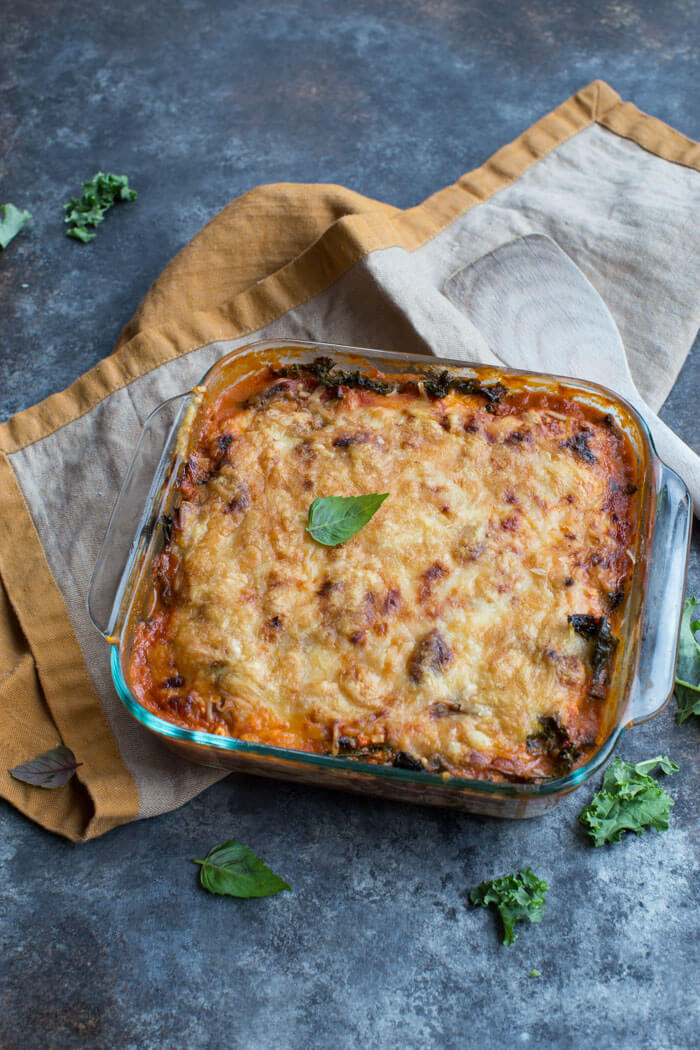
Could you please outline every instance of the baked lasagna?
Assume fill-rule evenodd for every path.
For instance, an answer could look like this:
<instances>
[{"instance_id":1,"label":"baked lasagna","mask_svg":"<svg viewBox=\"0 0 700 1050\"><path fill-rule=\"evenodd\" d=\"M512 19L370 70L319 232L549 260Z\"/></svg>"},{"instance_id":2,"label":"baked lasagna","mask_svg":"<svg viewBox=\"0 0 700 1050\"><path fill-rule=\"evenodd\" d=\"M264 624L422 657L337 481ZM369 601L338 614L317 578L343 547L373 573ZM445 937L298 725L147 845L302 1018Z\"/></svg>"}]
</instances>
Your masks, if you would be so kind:
<instances>
[{"instance_id":1,"label":"baked lasagna","mask_svg":"<svg viewBox=\"0 0 700 1050\"><path fill-rule=\"evenodd\" d=\"M557 777L586 760L602 739L619 632L634 561L637 465L630 443L612 416L577 399L575 391L555 382L544 388L519 377L494 378L494 370L432 371L393 376L367 370L341 371L326 357L310 363L263 367L243 388L234 384L203 410L172 491L172 507L162 521L163 549L151 564L148 595L141 605L129 659L129 681L142 706L183 727L278 747L467 778L525 781ZM389 493L369 523L336 547L321 545L307 531L309 507L317 497Z\"/></svg>"}]
</instances>

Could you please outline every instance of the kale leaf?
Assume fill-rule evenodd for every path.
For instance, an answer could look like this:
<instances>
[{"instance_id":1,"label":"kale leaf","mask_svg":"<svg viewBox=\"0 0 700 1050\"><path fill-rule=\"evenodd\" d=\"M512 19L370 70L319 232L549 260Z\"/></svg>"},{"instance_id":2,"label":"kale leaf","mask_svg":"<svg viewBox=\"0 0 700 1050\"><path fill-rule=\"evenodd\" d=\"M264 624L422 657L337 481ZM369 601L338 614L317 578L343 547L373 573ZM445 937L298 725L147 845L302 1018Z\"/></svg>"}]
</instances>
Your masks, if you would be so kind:
<instances>
[{"instance_id":1,"label":"kale leaf","mask_svg":"<svg viewBox=\"0 0 700 1050\"><path fill-rule=\"evenodd\" d=\"M312 362L291 364L272 369L278 377L298 379L307 376L313 377L317 383L330 389L336 389L341 386L373 391L382 395L386 395L399 391L405 392L409 391L417 392L416 380L411 379L399 385L370 377L359 370L347 371L338 370L330 357L318 357ZM442 399L452 390L465 395L476 395L484 397L487 402L487 410L491 410L507 393L507 389L500 383L494 383L489 386L481 386L475 378L458 378L447 370L438 371L428 368L423 377L423 389L431 398Z\"/></svg>"},{"instance_id":2,"label":"kale leaf","mask_svg":"<svg viewBox=\"0 0 700 1050\"><path fill-rule=\"evenodd\" d=\"M530 753L535 755L543 753L547 754L553 760L557 774L562 774L571 770L575 761L579 758L581 753L572 740L566 727L556 713L552 715L540 716L539 721L541 730L527 737L526 748Z\"/></svg>"},{"instance_id":3,"label":"kale leaf","mask_svg":"<svg viewBox=\"0 0 700 1050\"><path fill-rule=\"evenodd\" d=\"M528 920L532 923L538 923L543 918L547 883L535 876L529 867L518 872L484 882L470 891L469 898L472 904L486 907L491 904L496 905L503 923L505 945L512 945L517 938L514 928L515 922Z\"/></svg>"},{"instance_id":4,"label":"kale leaf","mask_svg":"<svg viewBox=\"0 0 700 1050\"><path fill-rule=\"evenodd\" d=\"M426 374L423 386L425 391L431 396L438 399L446 397L451 387L451 374L446 370L439 372L432 370Z\"/></svg>"},{"instance_id":5,"label":"kale leaf","mask_svg":"<svg viewBox=\"0 0 700 1050\"><path fill-rule=\"evenodd\" d=\"M700 715L700 647L695 634L700 631L700 603L695 597L690 597L686 600L682 618L676 676L675 694L678 705L678 722L682 723L692 715Z\"/></svg>"},{"instance_id":6,"label":"kale leaf","mask_svg":"<svg viewBox=\"0 0 700 1050\"><path fill-rule=\"evenodd\" d=\"M88 227L95 227L102 222L105 214L115 203L135 200L138 194L128 186L128 176L109 173L97 172L92 179L83 183L80 199L72 198L70 202L63 207L67 214L63 222L74 225L66 231L66 235L84 243L91 241L97 235L88 231Z\"/></svg>"},{"instance_id":7,"label":"kale leaf","mask_svg":"<svg viewBox=\"0 0 700 1050\"><path fill-rule=\"evenodd\" d=\"M580 814L580 821L586 828L595 846L619 841L626 830L641 834L647 826L660 831L668 829L670 808L674 803L670 796L649 773L659 765L665 774L677 773L679 767L663 755L634 765L617 757L606 772L600 789Z\"/></svg>"},{"instance_id":8,"label":"kale leaf","mask_svg":"<svg viewBox=\"0 0 700 1050\"><path fill-rule=\"evenodd\" d=\"M591 658L591 664L593 672L590 694L593 699L605 699L609 677L609 666L619 641L612 633L607 615L598 617L588 614L573 614L568 616L568 622L579 635L589 640L595 640L595 644Z\"/></svg>"},{"instance_id":9,"label":"kale leaf","mask_svg":"<svg viewBox=\"0 0 700 1050\"><path fill-rule=\"evenodd\" d=\"M600 628L601 618L590 614L573 614L568 616L568 621L576 633L587 639L596 639Z\"/></svg>"},{"instance_id":10,"label":"kale leaf","mask_svg":"<svg viewBox=\"0 0 700 1050\"><path fill-rule=\"evenodd\" d=\"M391 393L394 388L392 384L367 376L358 369L351 371L336 370L335 365L331 358L325 357L317 357L312 363L290 364L274 370L276 375L288 378L302 378L306 376L311 376L321 385L331 389L336 389L342 386L372 391L384 395Z\"/></svg>"},{"instance_id":11,"label":"kale leaf","mask_svg":"<svg viewBox=\"0 0 700 1050\"><path fill-rule=\"evenodd\" d=\"M30 212L26 210L20 210L10 203L0 205L0 249L5 249L22 228L32 217Z\"/></svg>"},{"instance_id":12,"label":"kale leaf","mask_svg":"<svg viewBox=\"0 0 700 1050\"><path fill-rule=\"evenodd\" d=\"M444 398L452 390L462 394L483 396L490 405L495 404L508 392L501 383L496 383L489 386L482 386L473 378L462 378L456 377L447 370L438 371L434 370L428 370L423 381L423 389L431 397L438 399Z\"/></svg>"}]
</instances>

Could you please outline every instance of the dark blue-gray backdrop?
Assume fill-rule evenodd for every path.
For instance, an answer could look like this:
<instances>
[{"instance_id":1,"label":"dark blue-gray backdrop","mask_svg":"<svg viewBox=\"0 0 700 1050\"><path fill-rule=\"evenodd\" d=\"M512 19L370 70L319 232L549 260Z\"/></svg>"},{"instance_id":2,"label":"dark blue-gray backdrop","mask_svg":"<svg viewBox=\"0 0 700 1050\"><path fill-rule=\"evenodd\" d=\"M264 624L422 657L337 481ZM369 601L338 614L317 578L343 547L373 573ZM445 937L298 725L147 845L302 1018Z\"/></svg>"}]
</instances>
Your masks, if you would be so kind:
<instances>
[{"instance_id":1,"label":"dark blue-gray backdrop","mask_svg":"<svg viewBox=\"0 0 700 1050\"><path fill-rule=\"evenodd\" d=\"M115 831L101 840L76 848L40 830L0 803L0 1049L101 1048L120 1050L394 1048L687 1048L700 1042L693 981L698 935L693 835L697 719L677 727L672 704L661 717L625 736L619 752L632 760L667 751L683 768L668 784L676 799L671 830L594 851L576 824L588 787L536 823L508 823L345 796L253 778L230 777L176 813ZM700 138L697 86L698 8L694 0L603 2L599 0L310 0L297 2L5 0L0 23L0 201L31 209L35 220L0 257L0 417L8 415L63 387L109 352L121 328L164 265L219 208L256 184L274 181L333 181L405 208L460 176L577 89L599 76L643 109ZM188 858L231 836L252 846L291 883L294 892L256 903L214 898L199 890ZM500 946L493 917L464 903L471 885L530 863L550 884L546 918L509 948ZM116 210L89 248L63 237L61 206L96 169L126 172L139 192L138 206ZM696 449L700 444L700 344L696 346L662 414ZM695 541L688 590L700 594L700 545Z\"/></svg>"}]
</instances>

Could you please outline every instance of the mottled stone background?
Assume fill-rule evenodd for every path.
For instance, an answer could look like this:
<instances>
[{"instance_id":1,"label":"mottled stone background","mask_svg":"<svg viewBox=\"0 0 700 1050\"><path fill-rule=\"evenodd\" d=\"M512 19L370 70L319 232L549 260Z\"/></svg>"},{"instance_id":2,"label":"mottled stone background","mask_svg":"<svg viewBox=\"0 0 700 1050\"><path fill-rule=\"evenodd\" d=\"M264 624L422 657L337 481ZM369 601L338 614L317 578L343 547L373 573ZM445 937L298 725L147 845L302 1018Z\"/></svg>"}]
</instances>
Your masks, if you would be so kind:
<instances>
[{"instance_id":1,"label":"mottled stone background","mask_svg":"<svg viewBox=\"0 0 700 1050\"><path fill-rule=\"evenodd\" d=\"M662 716L625 736L619 753L634 760L667 751L683 768L668 784L676 799L671 830L596 850L588 846L576 821L589 787L537 822L509 823L346 796L251 778L230 777L179 811L77 848L43 832L0 803L0 1049L95 1048L109 1050L298 1050L334 1048L688 1048L700 1042L693 985L698 939L695 843L697 720L677 727L672 704ZM694 0L620 2L528 0L310 0L297 2L5 0L0 21L0 199L32 210L35 219L0 258L0 417L62 388L110 351L121 327L164 265L219 208L255 184L274 181L334 181L403 207L414 204L471 168L581 86L601 76L628 99L697 139L700 135L697 99L698 9ZM293 894L241 903L204 894L188 858L231 836L249 844L292 884ZM504 949L493 916L464 903L470 886L528 863L550 883L546 918ZM85 247L63 237L61 206L96 169L128 173L140 199L110 215L94 243ZM700 444L700 343L696 346L662 414L696 449ZM700 595L700 544L695 543L688 588Z\"/></svg>"}]
</instances>

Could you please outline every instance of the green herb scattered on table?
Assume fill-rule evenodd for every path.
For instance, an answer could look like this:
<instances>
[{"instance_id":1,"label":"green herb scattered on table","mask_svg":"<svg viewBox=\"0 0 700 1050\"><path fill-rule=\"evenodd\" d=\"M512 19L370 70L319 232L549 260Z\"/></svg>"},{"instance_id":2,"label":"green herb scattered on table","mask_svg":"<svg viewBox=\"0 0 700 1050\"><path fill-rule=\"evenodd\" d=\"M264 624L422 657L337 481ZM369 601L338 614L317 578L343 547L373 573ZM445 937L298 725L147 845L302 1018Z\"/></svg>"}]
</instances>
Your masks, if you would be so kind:
<instances>
[{"instance_id":1,"label":"green herb scattered on table","mask_svg":"<svg viewBox=\"0 0 700 1050\"><path fill-rule=\"evenodd\" d=\"M210 893L241 898L253 898L273 895L292 888L273 872L249 849L235 840L229 840L213 848L203 860L192 858L194 863L201 865L200 876L200 885Z\"/></svg>"},{"instance_id":2,"label":"green herb scattered on table","mask_svg":"<svg viewBox=\"0 0 700 1050\"><path fill-rule=\"evenodd\" d=\"M503 923L505 945L512 945L517 938L514 928L515 923L528 919L532 923L539 923L543 917L547 883L536 876L528 867L518 872L484 882L470 891L469 898L472 904L485 907L495 903Z\"/></svg>"},{"instance_id":3,"label":"green herb scattered on table","mask_svg":"<svg viewBox=\"0 0 700 1050\"><path fill-rule=\"evenodd\" d=\"M695 634L700 631L700 603L695 597L689 597L685 603L681 624L678 658L676 670L676 679L675 694L678 706L678 722L682 723L692 715L700 715L700 647Z\"/></svg>"},{"instance_id":4,"label":"green herb scattered on table","mask_svg":"<svg viewBox=\"0 0 700 1050\"><path fill-rule=\"evenodd\" d=\"M33 759L14 768L9 771L13 778L24 783L50 789L59 788L69 781L77 769L82 763L77 762L73 753L68 747L61 745L39 755Z\"/></svg>"},{"instance_id":5,"label":"green herb scattered on table","mask_svg":"<svg viewBox=\"0 0 700 1050\"><path fill-rule=\"evenodd\" d=\"M541 976L541 972L537 969L533 969L529 972L528 976L531 978L538 978Z\"/></svg>"},{"instance_id":6,"label":"green herb scattered on table","mask_svg":"<svg viewBox=\"0 0 700 1050\"><path fill-rule=\"evenodd\" d=\"M73 198L63 207L67 214L63 222L74 225L66 231L66 235L85 243L95 238L96 234L89 232L88 227L95 227L101 223L106 212L116 203L136 200L137 194L128 184L128 176L97 172L92 179L83 183L80 200Z\"/></svg>"},{"instance_id":7,"label":"green herb scattered on table","mask_svg":"<svg viewBox=\"0 0 700 1050\"><path fill-rule=\"evenodd\" d=\"M316 541L326 546L335 546L354 536L373 516L390 493L376 494L377 493L351 497L333 496L318 498L313 501L309 509L307 530Z\"/></svg>"},{"instance_id":8,"label":"green herb scattered on table","mask_svg":"<svg viewBox=\"0 0 700 1050\"><path fill-rule=\"evenodd\" d=\"M659 766L666 775L677 772L679 767L663 755L634 765L617 757L606 772L600 789L581 813L579 818L596 846L619 841L627 830L640 835L647 826L660 831L668 829L670 808L674 803L670 796L649 773Z\"/></svg>"},{"instance_id":9,"label":"green herb scattered on table","mask_svg":"<svg viewBox=\"0 0 700 1050\"><path fill-rule=\"evenodd\" d=\"M20 210L10 203L0 205L0 249L4 250L24 226L30 221L32 217L30 212L26 210Z\"/></svg>"}]
</instances>

